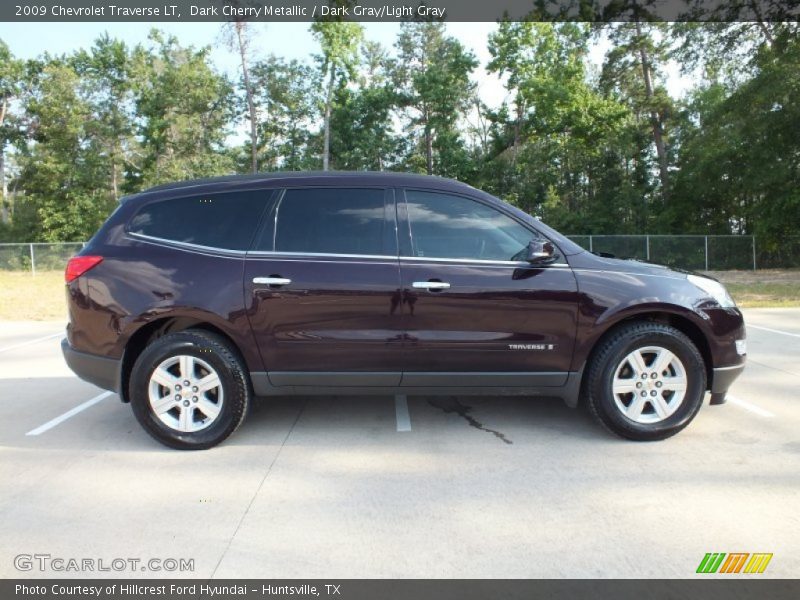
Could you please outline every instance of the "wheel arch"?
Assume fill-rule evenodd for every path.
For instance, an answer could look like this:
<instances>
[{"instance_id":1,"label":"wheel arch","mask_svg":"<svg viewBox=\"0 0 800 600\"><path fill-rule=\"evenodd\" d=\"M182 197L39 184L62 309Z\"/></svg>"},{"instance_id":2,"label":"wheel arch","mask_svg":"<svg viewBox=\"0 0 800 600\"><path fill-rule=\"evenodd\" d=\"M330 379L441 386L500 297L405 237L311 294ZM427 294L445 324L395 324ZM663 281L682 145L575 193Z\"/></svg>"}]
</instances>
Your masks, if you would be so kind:
<instances>
[{"instance_id":1,"label":"wheel arch","mask_svg":"<svg viewBox=\"0 0 800 600\"><path fill-rule=\"evenodd\" d=\"M709 390L713 379L713 359L710 345L706 334L698 323L682 311L660 307L620 315L615 319L606 321L602 331L592 340L590 348L581 365L589 364L597 350L605 340L621 327L638 322L653 322L668 325L673 327L688 337L699 351L703 359L707 382L706 386ZM584 374L586 369L582 369Z\"/></svg>"},{"instance_id":2,"label":"wheel arch","mask_svg":"<svg viewBox=\"0 0 800 600\"><path fill-rule=\"evenodd\" d=\"M217 325L209 321L195 317L178 315L170 315L151 320L134 331L126 341L120 366L119 383L119 397L124 402L129 402L128 389L131 373L136 360L151 342L165 335L190 329L200 330L215 334L226 340L246 365L239 348L232 336Z\"/></svg>"}]
</instances>

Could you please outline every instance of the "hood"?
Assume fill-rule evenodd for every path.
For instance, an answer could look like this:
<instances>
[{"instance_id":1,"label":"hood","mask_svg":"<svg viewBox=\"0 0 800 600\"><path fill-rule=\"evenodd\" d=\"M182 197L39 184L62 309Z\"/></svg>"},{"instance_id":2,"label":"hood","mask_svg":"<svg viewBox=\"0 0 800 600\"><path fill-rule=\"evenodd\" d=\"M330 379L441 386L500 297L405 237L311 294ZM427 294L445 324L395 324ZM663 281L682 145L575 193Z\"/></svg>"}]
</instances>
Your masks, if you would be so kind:
<instances>
[{"instance_id":1,"label":"hood","mask_svg":"<svg viewBox=\"0 0 800 600\"><path fill-rule=\"evenodd\" d=\"M586 251L570 258L570 264L577 268L621 272L679 278L684 278L692 272L655 263L634 259L624 259L608 256L603 256Z\"/></svg>"}]
</instances>

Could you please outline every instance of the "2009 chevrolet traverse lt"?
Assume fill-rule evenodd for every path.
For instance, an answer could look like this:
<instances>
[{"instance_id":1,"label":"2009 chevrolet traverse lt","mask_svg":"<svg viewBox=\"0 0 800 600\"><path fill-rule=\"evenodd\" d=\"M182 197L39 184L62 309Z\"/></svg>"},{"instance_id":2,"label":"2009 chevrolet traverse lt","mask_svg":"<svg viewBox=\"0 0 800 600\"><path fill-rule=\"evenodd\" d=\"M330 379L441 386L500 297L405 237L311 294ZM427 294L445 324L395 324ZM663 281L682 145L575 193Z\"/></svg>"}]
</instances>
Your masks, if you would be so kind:
<instances>
[{"instance_id":1,"label":"2009 chevrolet traverse lt","mask_svg":"<svg viewBox=\"0 0 800 600\"><path fill-rule=\"evenodd\" d=\"M712 404L724 402L728 388L745 366L745 330L742 316L722 285L711 279L636 261L593 255L525 213L468 185L440 178L390 173L326 173L263 174L161 185L125 199L66 270L69 318L63 349L68 365L83 379L118 393L148 433L169 447L203 449L223 441L243 422L253 396L324 394L507 394L560 397L572 407L582 399L601 423L616 434L634 440L660 440L678 432L695 417L709 389Z\"/></svg>"}]
</instances>

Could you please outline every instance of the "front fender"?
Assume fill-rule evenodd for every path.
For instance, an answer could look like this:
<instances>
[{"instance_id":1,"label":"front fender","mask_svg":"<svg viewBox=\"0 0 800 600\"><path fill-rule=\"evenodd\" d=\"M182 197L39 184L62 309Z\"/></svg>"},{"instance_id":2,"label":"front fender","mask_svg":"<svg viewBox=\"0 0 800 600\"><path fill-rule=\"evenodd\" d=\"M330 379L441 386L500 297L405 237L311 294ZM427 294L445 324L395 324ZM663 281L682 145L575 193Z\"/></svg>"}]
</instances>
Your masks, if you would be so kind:
<instances>
[{"instance_id":1,"label":"front fender","mask_svg":"<svg viewBox=\"0 0 800 600\"><path fill-rule=\"evenodd\" d=\"M688 323L701 334L707 346L704 350L710 351L713 366L717 365L721 354L715 339L719 334L715 329L713 303L699 290L683 277L653 275L649 274L585 270L577 273L579 292L579 314L578 331L572 367L573 372L581 369L595 346L602 336L619 323L636 318L673 317Z\"/></svg>"}]
</instances>

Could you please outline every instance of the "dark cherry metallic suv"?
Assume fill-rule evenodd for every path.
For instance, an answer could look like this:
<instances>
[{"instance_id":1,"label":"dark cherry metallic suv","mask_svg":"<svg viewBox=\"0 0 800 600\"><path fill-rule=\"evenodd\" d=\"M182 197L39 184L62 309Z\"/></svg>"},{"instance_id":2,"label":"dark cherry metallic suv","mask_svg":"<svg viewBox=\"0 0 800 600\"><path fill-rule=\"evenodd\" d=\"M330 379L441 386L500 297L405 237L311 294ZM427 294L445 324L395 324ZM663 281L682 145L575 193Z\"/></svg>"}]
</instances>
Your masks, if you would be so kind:
<instances>
[{"instance_id":1,"label":"dark cherry metallic suv","mask_svg":"<svg viewBox=\"0 0 800 600\"><path fill-rule=\"evenodd\" d=\"M63 349L68 365L83 379L120 394L147 432L170 447L190 449L208 448L225 439L242 423L253 396L325 394L506 394L559 397L574 408L581 397L599 421L614 433L635 440L658 440L677 433L693 419L710 389L712 404L724 402L727 389L744 368L745 332L742 316L722 285L711 279L641 262L596 256L525 213L467 185L446 179L390 173L286 173L187 182L156 187L124 200L82 252L69 263L66 274L70 321Z\"/></svg>"}]
</instances>

